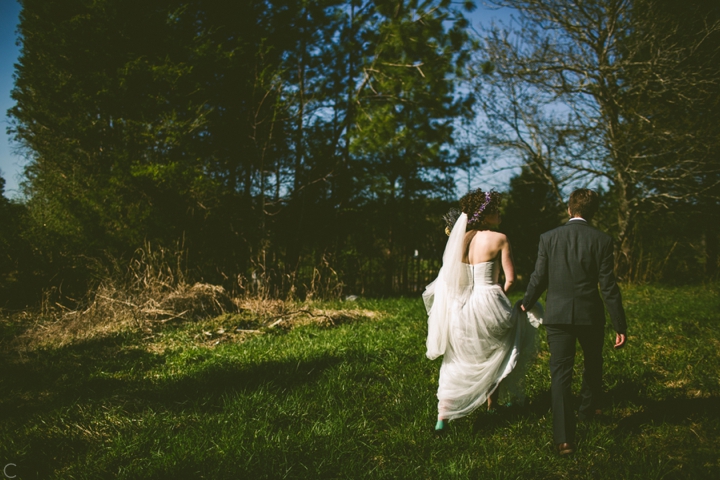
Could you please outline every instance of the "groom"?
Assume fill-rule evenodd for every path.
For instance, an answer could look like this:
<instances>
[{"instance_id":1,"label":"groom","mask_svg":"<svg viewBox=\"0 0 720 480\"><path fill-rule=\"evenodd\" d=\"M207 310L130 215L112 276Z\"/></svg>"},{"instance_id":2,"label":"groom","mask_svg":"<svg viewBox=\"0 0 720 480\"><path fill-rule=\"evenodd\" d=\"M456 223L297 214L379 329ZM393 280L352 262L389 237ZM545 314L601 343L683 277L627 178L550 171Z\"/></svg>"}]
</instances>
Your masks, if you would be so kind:
<instances>
[{"instance_id":1,"label":"groom","mask_svg":"<svg viewBox=\"0 0 720 480\"><path fill-rule=\"evenodd\" d=\"M571 218L565 225L541 235L536 265L521 306L522 310L529 310L547 288L546 309L543 323L546 329L550 355L551 387L554 443L560 456L574 453L576 421L571 389L577 339L584 353L584 366L579 417L583 421L601 413L599 408L602 391L602 350L604 335L605 312L598 288L598 284L616 332L615 348L624 347L626 340L626 321L620 292L613 273L613 243L612 238L589 225L599 206L598 193L588 189L577 189L570 195L568 212Z\"/></svg>"}]
</instances>

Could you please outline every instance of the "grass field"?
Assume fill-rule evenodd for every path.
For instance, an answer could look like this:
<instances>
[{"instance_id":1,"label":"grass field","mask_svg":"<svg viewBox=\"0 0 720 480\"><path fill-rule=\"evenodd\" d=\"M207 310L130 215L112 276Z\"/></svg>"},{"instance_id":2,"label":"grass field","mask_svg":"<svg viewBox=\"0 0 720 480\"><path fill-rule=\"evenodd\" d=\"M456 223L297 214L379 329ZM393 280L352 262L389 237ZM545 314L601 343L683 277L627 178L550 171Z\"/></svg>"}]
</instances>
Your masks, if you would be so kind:
<instances>
[{"instance_id":1,"label":"grass field","mask_svg":"<svg viewBox=\"0 0 720 480\"><path fill-rule=\"evenodd\" d=\"M529 402L523 409L491 415L481 410L451 423L451 434L437 439L430 433L436 414L435 393L440 360L428 361L424 355L426 316L420 299L360 300L350 306L379 312L374 318L267 331L216 344L203 338L208 327L230 329L252 319L229 315L204 323L173 323L149 332L132 328L59 347L45 347L26 352L4 351L0 368L0 467L12 463L6 473L18 479L99 479L414 478L544 479L567 478L610 479L689 479L720 478L720 284L689 287L627 287L624 292L629 328L628 348L615 352L610 347L613 333L608 325L605 356L608 422L579 424L578 452L570 459L558 458L552 451L548 358L544 332L540 354L528 377ZM6 318L0 329L2 345L7 346L18 329ZM327 303L324 308L343 308L349 304ZM581 369L576 367L576 392Z\"/></svg>"}]
</instances>

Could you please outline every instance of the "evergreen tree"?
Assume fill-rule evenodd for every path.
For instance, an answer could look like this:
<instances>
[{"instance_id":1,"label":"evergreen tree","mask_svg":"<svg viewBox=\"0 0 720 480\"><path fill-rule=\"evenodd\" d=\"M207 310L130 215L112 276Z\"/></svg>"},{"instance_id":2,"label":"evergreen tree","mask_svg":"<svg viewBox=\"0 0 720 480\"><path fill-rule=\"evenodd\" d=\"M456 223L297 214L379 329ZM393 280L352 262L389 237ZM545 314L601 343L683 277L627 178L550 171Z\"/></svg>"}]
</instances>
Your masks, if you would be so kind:
<instances>
[{"instance_id":1,"label":"evergreen tree","mask_svg":"<svg viewBox=\"0 0 720 480\"><path fill-rule=\"evenodd\" d=\"M369 32L374 49L367 60L361 85L356 122L356 135L351 139L350 150L358 159L358 170L364 177L362 196L378 205L375 236L384 253L385 289L390 291L395 287L393 275L398 263L407 263L414 252L414 221L422 218L415 214L423 196L433 196L448 199L454 190L453 174L462 158L450 150L454 123L470 113L467 98L459 93L451 79L459 78L469 55L469 39L465 30L467 22L460 12L448 8L451 2L411 1L406 2L378 1L378 16L375 27Z\"/></svg>"},{"instance_id":2,"label":"evergreen tree","mask_svg":"<svg viewBox=\"0 0 720 480\"><path fill-rule=\"evenodd\" d=\"M247 2L106 0L102 2L24 0L20 19L21 51L13 97L18 104L11 111L13 134L31 158L23 185L30 221L28 231L53 274L67 288L81 289L89 267L102 258L127 259L144 241L186 248L191 268L205 280L218 281L255 273L285 292L309 283L318 264L343 264L347 252L364 252L360 263L371 264L387 250L392 258L385 275L392 289L406 288L407 266L420 232L432 227L423 219L432 197L450 197L453 170L458 163L451 147L454 117L465 113L454 80L467 57L466 22L447 0L322 0L258 0ZM381 242L356 243L369 225L381 225Z\"/></svg>"},{"instance_id":3,"label":"evergreen tree","mask_svg":"<svg viewBox=\"0 0 720 480\"><path fill-rule=\"evenodd\" d=\"M538 172L534 170L532 166L523 166L520 174L511 178L507 201L504 208L501 229L508 237L512 246L516 272L521 281L527 281L534 268L537 257L540 235L561 225L563 220L567 220L566 205L558 201L551 184Z\"/></svg>"},{"instance_id":4,"label":"evergreen tree","mask_svg":"<svg viewBox=\"0 0 720 480\"><path fill-rule=\"evenodd\" d=\"M34 276L35 271L32 251L23 234L23 229L25 210L23 205L7 199L4 195L5 179L0 176L0 308L21 308L36 300L37 286Z\"/></svg>"}]
</instances>

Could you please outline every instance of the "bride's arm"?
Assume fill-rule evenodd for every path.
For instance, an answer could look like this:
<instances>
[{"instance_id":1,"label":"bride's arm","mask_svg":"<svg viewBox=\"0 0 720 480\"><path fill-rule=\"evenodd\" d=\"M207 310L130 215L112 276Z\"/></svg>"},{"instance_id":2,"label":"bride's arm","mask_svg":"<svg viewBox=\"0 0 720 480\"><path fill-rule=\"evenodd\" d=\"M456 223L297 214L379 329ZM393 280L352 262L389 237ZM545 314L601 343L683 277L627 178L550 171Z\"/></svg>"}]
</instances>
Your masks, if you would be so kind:
<instances>
[{"instance_id":1,"label":"bride's arm","mask_svg":"<svg viewBox=\"0 0 720 480\"><path fill-rule=\"evenodd\" d=\"M511 246L506 236L503 235L503 239L501 249L501 256L502 266L505 278L505 282L503 290L507 293L515 281L514 263L513 262Z\"/></svg>"}]
</instances>

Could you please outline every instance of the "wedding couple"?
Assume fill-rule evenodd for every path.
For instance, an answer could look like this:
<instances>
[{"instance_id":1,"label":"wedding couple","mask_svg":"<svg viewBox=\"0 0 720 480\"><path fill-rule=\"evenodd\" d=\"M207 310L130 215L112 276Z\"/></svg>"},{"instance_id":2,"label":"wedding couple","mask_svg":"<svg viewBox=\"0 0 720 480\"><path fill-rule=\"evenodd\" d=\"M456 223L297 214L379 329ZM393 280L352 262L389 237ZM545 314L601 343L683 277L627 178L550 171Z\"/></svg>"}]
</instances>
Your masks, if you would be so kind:
<instances>
[{"instance_id":1,"label":"wedding couple","mask_svg":"<svg viewBox=\"0 0 720 480\"><path fill-rule=\"evenodd\" d=\"M554 443L560 456L575 452L576 419L571 387L577 340L584 353L583 379L578 417L585 421L601 414L602 374L605 312L598 285L616 332L615 348L624 347L626 340L626 324L620 291L613 274L613 246L611 237L592 227L589 223L600 206L597 193L588 189L577 189L570 195L568 211L571 218L565 225L541 235L537 261L523 300L512 306L506 295L515 278L511 248L506 236L490 229L500 224L499 208L501 195L495 191L484 192L479 189L466 194L460 201L461 214L446 216L449 237L438 278L422 293L428 312L427 356L431 359L444 355L439 376L437 433L446 431L448 421L466 415L487 401L488 409L493 411L500 401L524 401L523 378L536 344L536 330L540 323L545 326L550 354L551 389ZM545 314L537 300L547 290ZM505 276L504 286L498 283L501 265Z\"/></svg>"}]
</instances>

